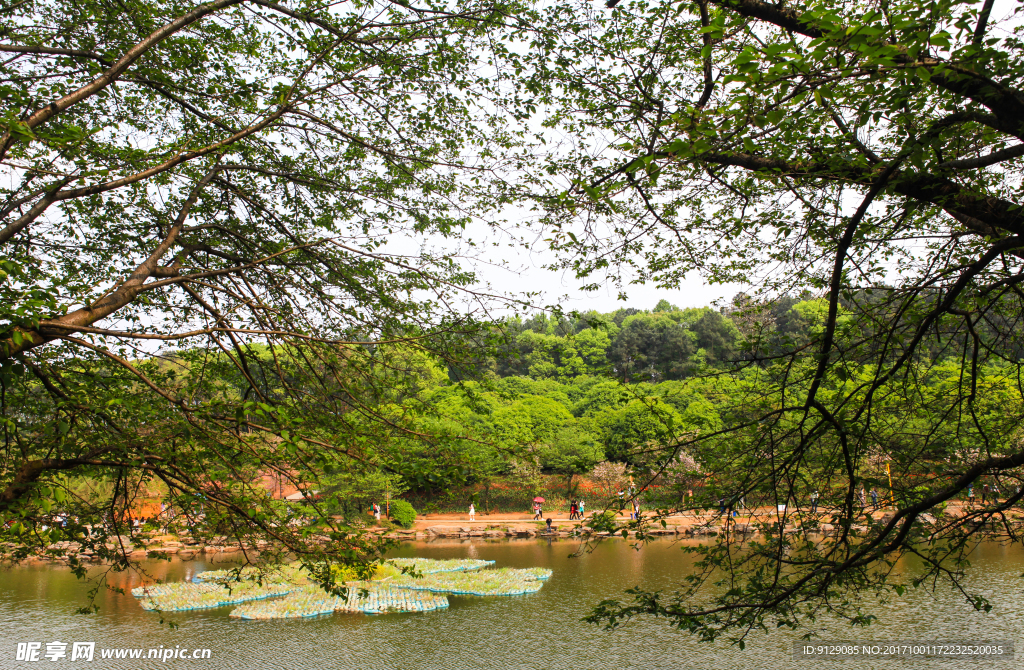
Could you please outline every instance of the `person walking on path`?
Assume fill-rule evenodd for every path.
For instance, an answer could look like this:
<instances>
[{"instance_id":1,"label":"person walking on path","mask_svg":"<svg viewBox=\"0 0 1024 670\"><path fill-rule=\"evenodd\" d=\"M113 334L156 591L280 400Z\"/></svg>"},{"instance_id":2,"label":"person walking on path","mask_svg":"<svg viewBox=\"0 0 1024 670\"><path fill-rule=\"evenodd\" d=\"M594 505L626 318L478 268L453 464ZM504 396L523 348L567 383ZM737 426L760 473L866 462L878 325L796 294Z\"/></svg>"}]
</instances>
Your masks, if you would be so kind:
<instances>
[{"instance_id":1,"label":"person walking on path","mask_svg":"<svg viewBox=\"0 0 1024 670\"><path fill-rule=\"evenodd\" d=\"M973 484L969 485L967 493L968 503L973 505L975 501L974 489Z\"/></svg>"},{"instance_id":2,"label":"person walking on path","mask_svg":"<svg viewBox=\"0 0 1024 670\"><path fill-rule=\"evenodd\" d=\"M810 496L811 508L811 514L817 514L817 508L819 496L819 492L815 489Z\"/></svg>"},{"instance_id":3,"label":"person walking on path","mask_svg":"<svg viewBox=\"0 0 1024 670\"><path fill-rule=\"evenodd\" d=\"M633 520L640 520L640 505L638 500L634 498L632 502L633 510Z\"/></svg>"},{"instance_id":4,"label":"person walking on path","mask_svg":"<svg viewBox=\"0 0 1024 670\"><path fill-rule=\"evenodd\" d=\"M585 504L583 500L578 500L578 519L583 519L585 510Z\"/></svg>"},{"instance_id":5,"label":"person walking on path","mask_svg":"<svg viewBox=\"0 0 1024 670\"><path fill-rule=\"evenodd\" d=\"M876 489L874 488L873 487L870 493L872 501L872 505L875 507L879 506L878 505L878 493Z\"/></svg>"},{"instance_id":6,"label":"person walking on path","mask_svg":"<svg viewBox=\"0 0 1024 670\"><path fill-rule=\"evenodd\" d=\"M536 502L534 504L534 515L533 520L541 519L543 518L542 511L542 507L540 503Z\"/></svg>"},{"instance_id":7,"label":"person walking on path","mask_svg":"<svg viewBox=\"0 0 1024 670\"><path fill-rule=\"evenodd\" d=\"M864 486L862 486L858 493L859 500L862 507L866 507L866 490Z\"/></svg>"},{"instance_id":8,"label":"person walking on path","mask_svg":"<svg viewBox=\"0 0 1024 670\"><path fill-rule=\"evenodd\" d=\"M984 504L986 503L989 493L990 488L988 484L983 484L982 490L981 503Z\"/></svg>"},{"instance_id":9,"label":"person walking on path","mask_svg":"<svg viewBox=\"0 0 1024 670\"><path fill-rule=\"evenodd\" d=\"M475 521L475 507L473 503L471 502L469 506L469 520L471 521Z\"/></svg>"}]
</instances>

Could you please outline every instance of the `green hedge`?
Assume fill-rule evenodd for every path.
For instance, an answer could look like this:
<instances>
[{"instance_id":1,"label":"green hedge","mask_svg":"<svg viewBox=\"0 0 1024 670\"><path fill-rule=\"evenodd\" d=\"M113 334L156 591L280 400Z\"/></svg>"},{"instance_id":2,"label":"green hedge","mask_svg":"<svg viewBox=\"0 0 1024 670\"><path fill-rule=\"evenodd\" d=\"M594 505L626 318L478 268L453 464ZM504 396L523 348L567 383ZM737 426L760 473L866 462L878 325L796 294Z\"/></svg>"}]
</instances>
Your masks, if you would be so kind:
<instances>
[{"instance_id":1,"label":"green hedge","mask_svg":"<svg viewBox=\"0 0 1024 670\"><path fill-rule=\"evenodd\" d=\"M410 528L412 527L417 515L415 508L409 502L399 499L390 501L390 511L392 520L404 528Z\"/></svg>"}]
</instances>

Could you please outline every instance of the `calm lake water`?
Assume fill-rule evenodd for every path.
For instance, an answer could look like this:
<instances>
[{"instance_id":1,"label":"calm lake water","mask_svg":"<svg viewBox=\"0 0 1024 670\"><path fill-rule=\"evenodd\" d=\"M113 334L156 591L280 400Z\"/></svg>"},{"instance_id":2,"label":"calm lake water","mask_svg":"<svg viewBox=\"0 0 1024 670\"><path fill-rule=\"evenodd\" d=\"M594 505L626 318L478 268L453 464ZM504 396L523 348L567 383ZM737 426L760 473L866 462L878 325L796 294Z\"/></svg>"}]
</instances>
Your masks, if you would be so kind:
<instances>
[{"instance_id":1,"label":"calm lake water","mask_svg":"<svg viewBox=\"0 0 1024 670\"><path fill-rule=\"evenodd\" d=\"M657 541L636 552L625 540L606 541L584 557L570 558L575 542L526 541L419 543L404 545L395 555L440 558L466 557L495 560L500 567L549 566L555 573L540 592L529 596L497 598L450 597L451 608L439 612L374 616L343 614L304 620L244 621L227 618L231 607L173 615L180 628L171 629L155 614L142 611L133 597L103 592L98 615L76 615L89 587L60 566L38 564L0 571L0 668L188 668L393 670L474 669L592 670L610 668L666 669L797 668L1024 668L1021 634L1024 629L1024 553L1019 546L982 545L974 552L972 586L996 603L991 614L979 614L949 590L910 592L875 610L880 623L865 630L836 625L822 637L863 641L900 640L1015 640L1018 660L978 661L943 659L907 659L794 660L790 653L798 635L787 631L750 637L744 651L726 643L702 644L654 619L636 620L613 632L579 621L595 603L638 584L648 588L668 587L687 570L690 560L673 541ZM211 660L119 660L17 662L15 656L17 642L54 642L92 641L99 647L182 647L212 649ZM152 562L152 573L164 579L188 579L200 570L226 567L223 561ZM138 585L138 579L119 574L111 579L124 588Z\"/></svg>"}]
</instances>

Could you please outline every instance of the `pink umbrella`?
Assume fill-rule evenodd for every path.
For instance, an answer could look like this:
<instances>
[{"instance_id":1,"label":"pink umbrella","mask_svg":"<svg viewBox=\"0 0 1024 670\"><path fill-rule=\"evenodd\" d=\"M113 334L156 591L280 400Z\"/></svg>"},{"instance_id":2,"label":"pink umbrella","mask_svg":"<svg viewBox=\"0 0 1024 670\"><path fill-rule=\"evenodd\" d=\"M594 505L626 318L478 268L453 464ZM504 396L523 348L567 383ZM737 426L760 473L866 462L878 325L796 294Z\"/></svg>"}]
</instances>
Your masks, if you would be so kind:
<instances>
[{"instance_id":1,"label":"pink umbrella","mask_svg":"<svg viewBox=\"0 0 1024 670\"><path fill-rule=\"evenodd\" d=\"M545 500L543 497L538 496L533 499L534 502L542 503L546 501Z\"/></svg>"}]
</instances>

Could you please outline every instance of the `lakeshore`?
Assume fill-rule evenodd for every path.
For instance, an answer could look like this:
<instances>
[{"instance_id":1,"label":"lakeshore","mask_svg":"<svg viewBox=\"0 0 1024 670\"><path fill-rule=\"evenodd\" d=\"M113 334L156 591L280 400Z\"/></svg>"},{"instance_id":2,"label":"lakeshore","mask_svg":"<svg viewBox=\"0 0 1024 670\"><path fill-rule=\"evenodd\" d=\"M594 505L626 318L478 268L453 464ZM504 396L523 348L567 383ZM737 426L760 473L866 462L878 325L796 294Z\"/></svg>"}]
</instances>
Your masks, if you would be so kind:
<instances>
[{"instance_id":1,"label":"lakeshore","mask_svg":"<svg viewBox=\"0 0 1024 670\"><path fill-rule=\"evenodd\" d=\"M418 517L409 529L367 524L363 532L398 541L428 542L440 539L480 539L493 541L532 538L552 539L622 537L638 538L638 531L627 513L615 516L617 529L612 532L596 532L586 524L588 520L573 520L565 512L546 515L543 520L535 520L530 513L476 514L472 521L467 514L428 514ZM698 513L690 512L673 514L646 525L640 535L648 537L707 538L729 533L741 537L759 536L766 529L780 530L787 534L800 532L823 537L842 531L840 527L828 522L827 514L785 513L773 508L747 509L733 517L712 512ZM244 548L224 537L214 538L212 542L201 543L186 536L155 533L143 533L133 537L123 536L119 538L126 546L142 543L128 553L135 561L153 557L175 557L185 561L215 555L259 551L269 548L269 542L261 541ZM100 561L87 550L82 551L76 542L64 542L49 546L50 555L36 554L25 560L61 562L73 556L85 561ZM865 511L850 528L854 533L867 533L873 525L888 523L894 517L891 509L879 508ZM971 506L958 504L949 506L941 520L927 514L919 516L920 523L937 524L970 514ZM1012 528L1024 528L1024 513L1012 512L1007 515L1007 525ZM813 518L814 522L809 529L801 529L800 524ZM647 512L643 517L649 520L652 515Z\"/></svg>"}]
</instances>

